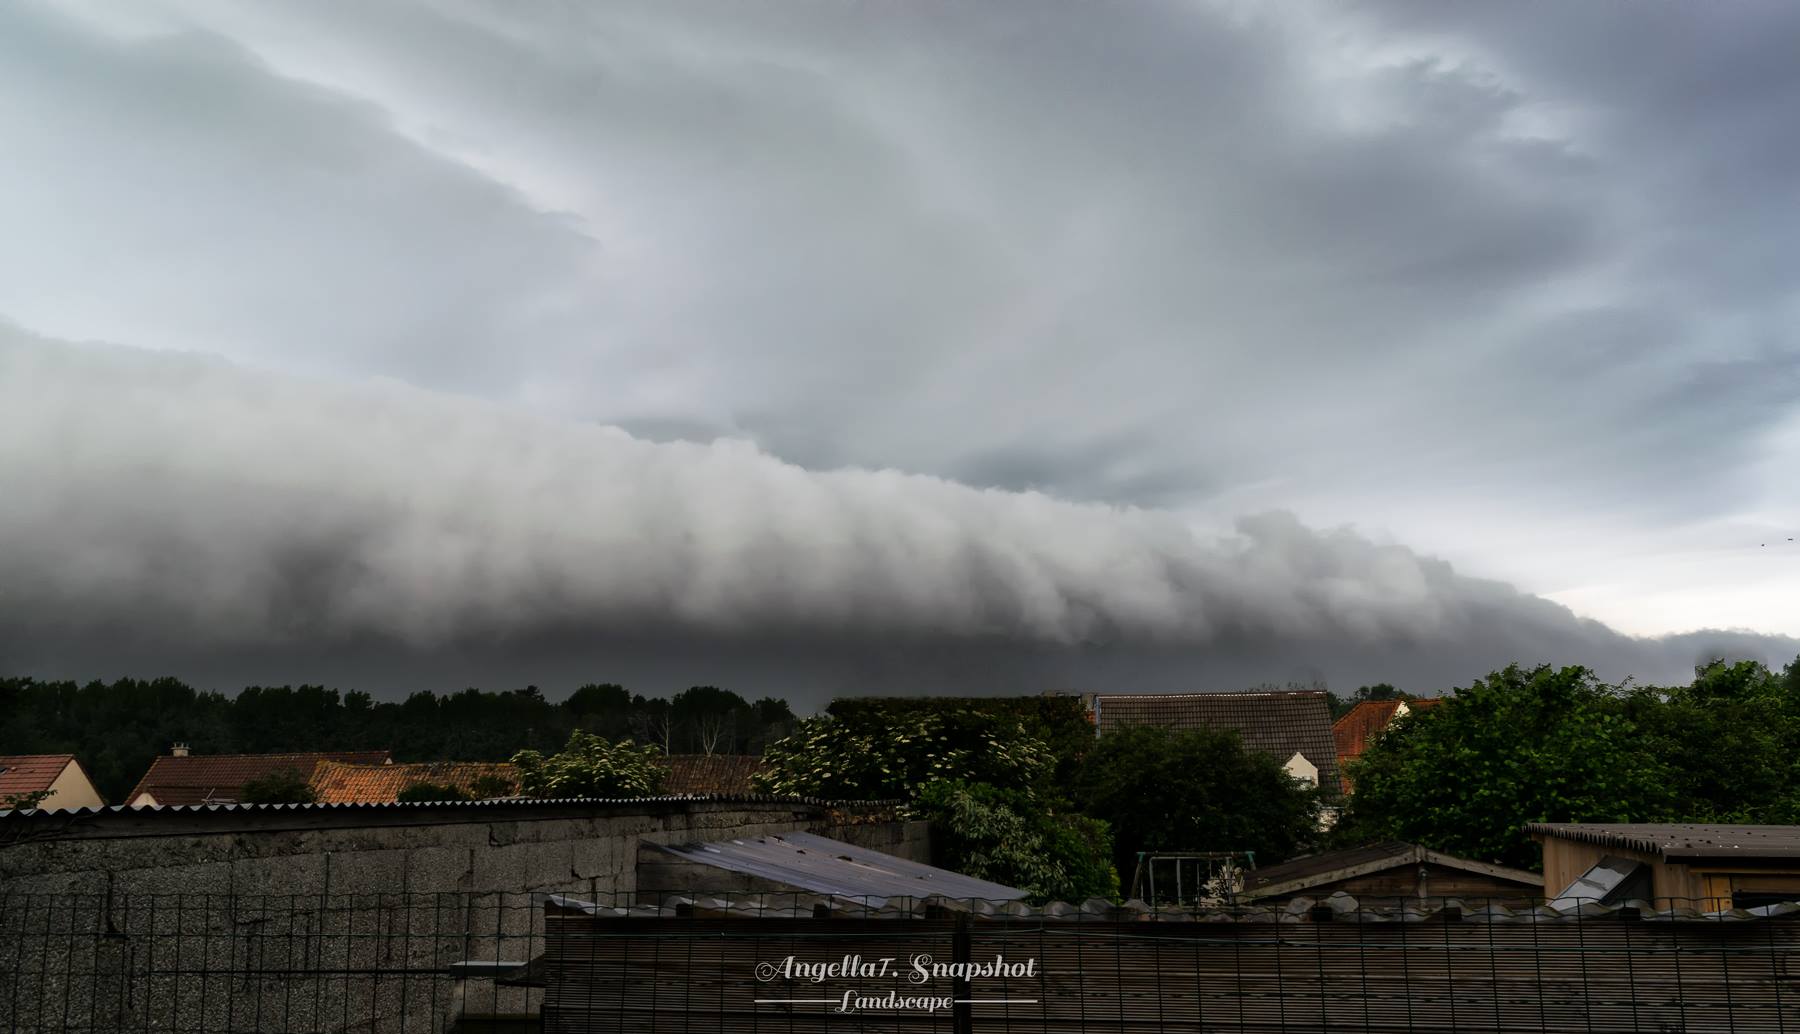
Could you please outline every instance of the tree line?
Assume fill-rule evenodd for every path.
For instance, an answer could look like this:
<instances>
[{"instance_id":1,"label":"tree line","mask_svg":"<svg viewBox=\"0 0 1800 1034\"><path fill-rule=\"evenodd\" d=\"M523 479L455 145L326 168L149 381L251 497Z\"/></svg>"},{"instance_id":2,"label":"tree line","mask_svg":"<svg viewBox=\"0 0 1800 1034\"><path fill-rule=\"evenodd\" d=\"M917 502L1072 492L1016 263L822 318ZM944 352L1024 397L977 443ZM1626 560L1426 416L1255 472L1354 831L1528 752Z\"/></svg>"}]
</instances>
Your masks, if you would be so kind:
<instances>
[{"instance_id":1,"label":"tree line","mask_svg":"<svg viewBox=\"0 0 1800 1034\"><path fill-rule=\"evenodd\" d=\"M786 702L772 697L751 701L717 686L692 687L666 699L635 694L616 684L586 684L561 701L551 702L534 686L508 691L466 689L441 695L426 690L392 702L375 701L368 693L315 686L250 686L234 696L199 689L173 678L77 682L0 677L0 754L74 753L107 799L120 803L154 760L176 742L187 742L195 754L262 753L388 749L397 761L506 761L522 749L556 749L575 731L591 732L611 740L630 739L666 753L757 753L792 730L796 718Z\"/></svg>"}]
</instances>

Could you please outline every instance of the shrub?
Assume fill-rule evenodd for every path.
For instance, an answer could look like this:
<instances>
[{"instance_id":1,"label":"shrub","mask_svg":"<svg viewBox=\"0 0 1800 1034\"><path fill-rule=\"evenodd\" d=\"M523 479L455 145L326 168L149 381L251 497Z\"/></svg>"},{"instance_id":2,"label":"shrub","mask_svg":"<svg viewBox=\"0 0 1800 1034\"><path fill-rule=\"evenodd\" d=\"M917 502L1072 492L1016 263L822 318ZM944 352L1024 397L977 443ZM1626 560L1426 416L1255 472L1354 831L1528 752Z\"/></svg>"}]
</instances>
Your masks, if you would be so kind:
<instances>
[{"instance_id":1,"label":"shrub","mask_svg":"<svg viewBox=\"0 0 1800 1034\"><path fill-rule=\"evenodd\" d=\"M1110 861L1111 839L1105 823L1074 813L1057 814L1021 792L1002 790L988 785L946 780L927 784L909 808L910 815L932 821L935 847L943 865L971 876L1024 889L1033 900L1081 901L1091 897L1117 898L1118 876Z\"/></svg>"},{"instance_id":2,"label":"shrub","mask_svg":"<svg viewBox=\"0 0 1800 1034\"><path fill-rule=\"evenodd\" d=\"M283 768L249 781L242 786L239 795L240 803L263 804L315 803L316 795L306 776L296 769Z\"/></svg>"},{"instance_id":3,"label":"shrub","mask_svg":"<svg viewBox=\"0 0 1800 1034\"><path fill-rule=\"evenodd\" d=\"M472 799L470 794L459 787L449 784L442 784L420 781L407 786L396 796L398 802L427 802L466 801Z\"/></svg>"},{"instance_id":4,"label":"shrub","mask_svg":"<svg viewBox=\"0 0 1800 1034\"><path fill-rule=\"evenodd\" d=\"M511 759L520 771L520 793L535 797L626 797L655 795L668 774L656 747L636 745L628 741L612 743L595 734L578 731L573 733L563 750L547 757L531 750L519 752Z\"/></svg>"}]
</instances>

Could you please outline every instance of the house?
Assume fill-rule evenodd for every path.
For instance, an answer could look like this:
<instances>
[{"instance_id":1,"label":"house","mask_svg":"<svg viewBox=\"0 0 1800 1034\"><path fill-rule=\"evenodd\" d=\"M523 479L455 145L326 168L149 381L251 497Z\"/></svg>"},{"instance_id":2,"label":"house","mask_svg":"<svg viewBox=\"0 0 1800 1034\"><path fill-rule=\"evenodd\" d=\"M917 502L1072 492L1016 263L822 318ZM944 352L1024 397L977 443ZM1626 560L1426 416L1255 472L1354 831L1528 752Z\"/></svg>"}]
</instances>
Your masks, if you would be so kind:
<instances>
[{"instance_id":1,"label":"house","mask_svg":"<svg viewBox=\"0 0 1800 1034\"><path fill-rule=\"evenodd\" d=\"M1150 726L1181 730L1209 728L1236 730L1246 748L1274 757L1296 779L1334 791L1340 786L1328 695L1322 691L1280 691L1270 692L1110 695L1096 694L1088 698L1090 712L1099 736L1124 728Z\"/></svg>"},{"instance_id":2,"label":"house","mask_svg":"<svg viewBox=\"0 0 1800 1034\"><path fill-rule=\"evenodd\" d=\"M1550 903L1562 909L1590 900L1608 904L1645 899L1656 909L1689 908L1710 912L1800 900L1800 826L1688 824L1623 824L1531 823L1526 830L1543 845L1545 889L1555 894Z\"/></svg>"},{"instance_id":3,"label":"house","mask_svg":"<svg viewBox=\"0 0 1800 1034\"><path fill-rule=\"evenodd\" d=\"M238 755L192 755L185 744L176 744L169 755L157 757L126 800L131 807L235 803L244 784L284 770L292 770L309 781L320 762L333 761L359 765L383 765L390 761L389 751L316 752Z\"/></svg>"},{"instance_id":4,"label":"house","mask_svg":"<svg viewBox=\"0 0 1800 1034\"><path fill-rule=\"evenodd\" d=\"M14 802L23 804L35 794L48 794L32 806L43 811L70 811L82 808L102 808L107 804L73 754L0 756L0 809L12 808Z\"/></svg>"},{"instance_id":5,"label":"house","mask_svg":"<svg viewBox=\"0 0 1800 1034\"><path fill-rule=\"evenodd\" d=\"M1456 857L1406 842L1392 841L1350 849L1321 853L1245 872L1239 901L1278 902L1301 896L1324 898L1341 891L1370 906L1387 907L1404 898L1420 900L1454 898L1470 902L1487 901L1534 906L1543 896L1543 878L1538 874Z\"/></svg>"},{"instance_id":6,"label":"house","mask_svg":"<svg viewBox=\"0 0 1800 1034\"><path fill-rule=\"evenodd\" d=\"M520 778L516 766L508 763L444 762L389 764L354 763L336 760L322 760L314 767L310 781L318 802L327 804L388 803L397 801L404 790L418 784L452 787L470 799L490 799L510 797L517 793Z\"/></svg>"},{"instance_id":7,"label":"house","mask_svg":"<svg viewBox=\"0 0 1800 1034\"><path fill-rule=\"evenodd\" d=\"M746 795L755 793L750 779L764 768L763 759L760 755L716 755L672 755L663 759L669 771L661 789L662 793L673 795L706 794L731 795Z\"/></svg>"},{"instance_id":8,"label":"house","mask_svg":"<svg viewBox=\"0 0 1800 1034\"><path fill-rule=\"evenodd\" d=\"M1372 742L1397 718L1434 707L1442 701L1434 697L1412 701L1400 700L1360 701L1348 712L1336 720L1332 726L1338 769L1341 775L1343 792L1348 795L1352 789L1346 770L1346 763L1360 757Z\"/></svg>"}]
</instances>

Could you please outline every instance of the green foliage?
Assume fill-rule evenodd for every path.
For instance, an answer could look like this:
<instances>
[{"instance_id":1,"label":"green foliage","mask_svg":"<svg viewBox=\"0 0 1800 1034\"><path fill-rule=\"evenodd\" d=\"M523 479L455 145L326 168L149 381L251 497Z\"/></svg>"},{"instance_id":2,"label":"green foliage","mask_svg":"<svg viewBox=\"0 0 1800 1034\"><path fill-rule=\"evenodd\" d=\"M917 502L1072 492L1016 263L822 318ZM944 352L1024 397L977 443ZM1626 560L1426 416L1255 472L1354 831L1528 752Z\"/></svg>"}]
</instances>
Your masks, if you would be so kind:
<instances>
[{"instance_id":1,"label":"green foliage","mask_svg":"<svg viewBox=\"0 0 1800 1034\"><path fill-rule=\"evenodd\" d=\"M401 802L423 802L466 801L472 799L471 795L458 786L420 781L409 785L400 791L395 800Z\"/></svg>"},{"instance_id":2,"label":"green foliage","mask_svg":"<svg viewBox=\"0 0 1800 1034\"><path fill-rule=\"evenodd\" d=\"M1288 775L1279 761L1243 747L1236 732L1216 730L1175 731L1148 727L1124 729L1101 737L1083 766L1073 792L1082 813L1107 820L1115 838L1115 861L1119 872L1132 872L1138 851L1254 851L1260 864L1284 860L1309 842L1317 825L1319 792Z\"/></svg>"},{"instance_id":3,"label":"green foliage","mask_svg":"<svg viewBox=\"0 0 1800 1034\"><path fill-rule=\"evenodd\" d=\"M296 804L315 803L316 795L305 774L294 768L282 768L247 782L241 787L239 799L241 803L256 804Z\"/></svg>"},{"instance_id":4,"label":"green foliage","mask_svg":"<svg viewBox=\"0 0 1800 1034\"><path fill-rule=\"evenodd\" d=\"M55 792L49 788L41 790L0 796L0 811L15 810L21 811L34 809Z\"/></svg>"},{"instance_id":5,"label":"green foliage","mask_svg":"<svg viewBox=\"0 0 1800 1034\"><path fill-rule=\"evenodd\" d=\"M1117 898L1119 877L1110 862L1111 840L1105 823L1074 813L1057 814L1022 792L951 780L929 782L908 809L913 816L930 820L939 861L949 868L980 878L1024 889L1035 902L1050 900L1079 901L1092 897Z\"/></svg>"},{"instance_id":6,"label":"green foliage","mask_svg":"<svg viewBox=\"0 0 1800 1034\"><path fill-rule=\"evenodd\" d=\"M849 800L911 800L929 783L944 779L988 784L1001 789L1034 792L1047 783L1055 761L1046 743L1028 734L1016 718L959 708L894 715L873 709L842 718L826 715L800 720L795 733L765 750L765 770L754 778L759 792Z\"/></svg>"},{"instance_id":7,"label":"green foliage","mask_svg":"<svg viewBox=\"0 0 1800 1034\"><path fill-rule=\"evenodd\" d=\"M1800 819L1800 696L1790 688L1789 678L1800 666L1800 661L1780 675L1753 661L1734 664L1717 661L1697 668L1694 681L1686 687L1635 690L1624 699L1623 711L1640 731L1644 751L1665 761L1670 788L1679 802L1674 812L1687 821L1788 824Z\"/></svg>"},{"instance_id":8,"label":"green foliage","mask_svg":"<svg viewBox=\"0 0 1800 1034\"><path fill-rule=\"evenodd\" d=\"M1055 781L1066 784L1081 759L1094 744L1095 730L1081 697L1065 694L1043 694L1034 696L979 698L923 697L888 698L874 697L841 697L832 701L825 713L857 727L878 727L884 725L906 725L928 716L944 716L959 712L984 713L999 719L1017 721L1030 736L1046 744L1055 758Z\"/></svg>"},{"instance_id":9,"label":"green foliage","mask_svg":"<svg viewBox=\"0 0 1800 1034\"><path fill-rule=\"evenodd\" d=\"M1349 770L1357 788L1344 824L1346 833L1408 840L1451 853L1523 868L1536 868L1540 852L1522 828L1533 821L1637 822L1679 817L1682 810L1679 779L1668 758L1653 751L1628 713L1621 695L1581 667L1525 669L1516 664L1457 691L1440 705L1396 721Z\"/></svg>"},{"instance_id":10,"label":"green foliage","mask_svg":"<svg viewBox=\"0 0 1800 1034\"><path fill-rule=\"evenodd\" d=\"M518 789L513 781L499 775L488 774L477 777L472 783L473 797L477 799L490 799L512 797Z\"/></svg>"},{"instance_id":11,"label":"green foliage","mask_svg":"<svg viewBox=\"0 0 1800 1034\"><path fill-rule=\"evenodd\" d=\"M522 795L544 798L617 797L651 796L658 792L668 772L656 747L634 745L628 741L610 742L595 734L578 731L572 734L563 750L547 757L534 750L521 751L511 759L520 771Z\"/></svg>"}]
</instances>

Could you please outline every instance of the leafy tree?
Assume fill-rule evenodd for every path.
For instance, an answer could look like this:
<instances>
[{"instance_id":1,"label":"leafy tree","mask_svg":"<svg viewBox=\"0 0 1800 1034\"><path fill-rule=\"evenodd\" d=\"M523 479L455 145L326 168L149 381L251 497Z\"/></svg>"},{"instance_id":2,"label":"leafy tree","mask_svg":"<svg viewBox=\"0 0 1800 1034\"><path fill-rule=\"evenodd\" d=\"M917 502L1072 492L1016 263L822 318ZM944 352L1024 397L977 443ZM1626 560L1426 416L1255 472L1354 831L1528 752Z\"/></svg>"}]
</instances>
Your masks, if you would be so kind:
<instances>
[{"instance_id":1,"label":"leafy tree","mask_svg":"<svg viewBox=\"0 0 1800 1034\"><path fill-rule=\"evenodd\" d=\"M845 719L825 715L801 720L795 733L765 750L765 770L754 778L760 792L851 800L889 799L910 801L929 783L944 779L987 784L1003 790L1035 791L1046 784L1055 760L1044 742L1028 734L1016 719L961 709L895 718L874 711Z\"/></svg>"},{"instance_id":2,"label":"leafy tree","mask_svg":"<svg viewBox=\"0 0 1800 1034\"><path fill-rule=\"evenodd\" d=\"M695 686L676 694L670 702L669 717L675 738L681 748L678 752L710 755L738 753L741 730L746 732L754 719L750 704L736 693L710 686Z\"/></svg>"},{"instance_id":3,"label":"leafy tree","mask_svg":"<svg viewBox=\"0 0 1800 1034\"><path fill-rule=\"evenodd\" d=\"M238 798L242 803L255 804L303 804L316 802L316 795L305 774L294 768L281 768L243 784Z\"/></svg>"},{"instance_id":4,"label":"leafy tree","mask_svg":"<svg viewBox=\"0 0 1800 1034\"><path fill-rule=\"evenodd\" d=\"M594 734L577 731L572 734L563 750L547 757L534 750L521 751L511 759L520 771L522 793L527 796L551 798L651 796L659 790L667 772L660 761L661 753L654 747L638 746L626 741L612 743Z\"/></svg>"},{"instance_id":5,"label":"leafy tree","mask_svg":"<svg viewBox=\"0 0 1800 1034\"><path fill-rule=\"evenodd\" d=\"M1254 851L1259 864L1284 860L1309 842L1318 826L1319 791L1291 777L1274 758L1244 748L1235 730L1181 731L1142 727L1120 730L1101 737L1081 769L1073 793L1082 813L1108 821L1115 838L1115 861L1120 872L1132 871L1138 851Z\"/></svg>"},{"instance_id":6,"label":"leafy tree","mask_svg":"<svg viewBox=\"0 0 1800 1034\"><path fill-rule=\"evenodd\" d=\"M1442 705L1395 722L1349 770L1356 786L1344 828L1363 836L1403 838L1446 852L1522 868L1538 867L1539 852L1522 827L1534 821L1638 822L1675 817L1681 805L1677 778L1667 760L1648 751L1617 690L1601 685L1585 667L1511 666L1447 697Z\"/></svg>"},{"instance_id":7,"label":"leafy tree","mask_svg":"<svg viewBox=\"0 0 1800 1034\"><path fill-rule=\"evenodd\" d=\"M486 774L477 777L472 783L473 796L477 799L489 799L511 797L518 791L514 781L500 775Z\"/></svg>"},{"instance_id":8,"label":"leafy tree","mask_svg":"<svg viewBox=\"0 0 1800 1034\"><path fill-rule=\"evenodd\" d=\"M1693 682L1686 687L1638 689L1627 696L1622 710L1640 731L1643 751L1664 761L1680 817L1693 821L1787 824L1800 819L1800 709L1784 682L1785 677L1754 661L1731 664L1721 660L1697 667Z\"/></svg>"},{"instance_id":9,"label":"leafy tree","mask_svg":"<svg viewBox=\"0 0 1800 1034\"><path fill-rule=\"evenodd\" d=\"M933 822L934 845L942 864L975 877L1025 889L1033 900L1081 901L1091 897L1117 898L1118 876L1111 863L1111 837L1104 822L1073 813L1056 813L1022 792L950 780L927 783L909 809L910 814Z\"/></svg>"},{"instance_id":10,"label":"leafy tree","mask_svg":"<svg viewBox=\"0 0 1800 1034\"><path fill-rule=\"evenodd\" d=\"M339 692L323 686L251 686L234 697L196 689L172 678L85 683L0 677L0 754L75 753L104 797L121 801L156 757L177 741L188 742L197 754L389 749L397 761L469 760L501 762L519 750L563 743L577 728L613 741L631 736L679 751L698 749L672 736L677 730L667 722L671 701L627 695L619 686L591 683L561 702L549 702L535 686L503 693L472 688L445 695L420 690L401 701L377 701L364 691ZM784 701L766 698L738 713L731 749L759 752L766 742L790 733L794 717Z\"/></svg>"},{"instance_id":11,"label":"leafy tree","mask_svg":"<svg viewBox=\"0 0 1800 1034\"><path fill-rule=\"evenodd\" d=\"M471 795L459 787L448 784L441 784L424 781L418 781L407 786L397 794L396 800L402 802L421 802L466 801L472 799Z\"/></svg>"}]
</instances>

